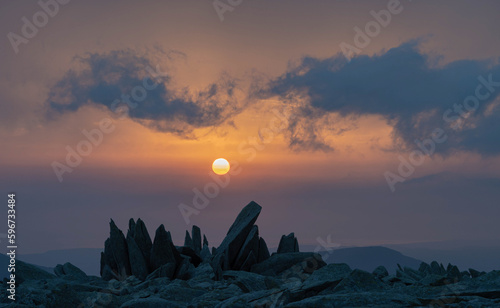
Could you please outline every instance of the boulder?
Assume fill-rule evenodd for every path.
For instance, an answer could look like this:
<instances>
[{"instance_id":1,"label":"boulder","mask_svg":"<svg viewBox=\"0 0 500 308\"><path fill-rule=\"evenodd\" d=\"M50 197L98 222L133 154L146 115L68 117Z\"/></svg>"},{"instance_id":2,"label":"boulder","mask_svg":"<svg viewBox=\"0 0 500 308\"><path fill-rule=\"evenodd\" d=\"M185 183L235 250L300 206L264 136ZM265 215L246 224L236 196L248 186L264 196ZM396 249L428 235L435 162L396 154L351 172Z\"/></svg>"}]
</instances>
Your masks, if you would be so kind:
<instances>
[{"instance_id":1,"label":"boulder","mask_svg":"<svg viewBox=\"0 0 500 308\"><path fill-rule=\"evenodd\" d=\"M303 271L311 273L315 270L319 269L326 265L320 254L309 252L296 252L294 253L288 253L274 254L264 261L253 265L251 269L252 272L267 276L274 276L282 274L291 274L284 271L294 271L299 274Z\"/></svg>"},{"instance_id":2,"label":"boulder","mask_svg":"<svg viewBox=\"0 0 500 308\"><path fill-rule=\"evenodd\" d=\"M338 292L361 292L381 290L385 288L384 284L378 280L370 273L359 269L355 269L345 278L341 281L332 289L328 288L321 292L320 294L326 294Z\"/></svg>"},{"instance_id":3,"label":"boulder","mask_svg":"<svg viewBox=\"0 0 500 308\"><path fill-rule=\"evenodd\" d=\"M341 281L345 278L349 276L352 270L347 264L343 263L333 263L325 266L313 272L303 283L300 289L306 292L306 294L311 293L315 294L329 287L334 287Z\"/></svg>"},{"instance_id":4,"label":"boulder","mask_svg":"<svg viewBox=\"0 0 500 308\"><path fill-rule=\"evenodd\" d=\"M283 235L280 240L278 247L277 253L284 253L299 252L298 242L293 232L288 235L287 236Z\"/></svg>"},{"instance_id":5,"label":"boulder","mask_svg":"<svg viewBox=\"0 0 500 308\"><path fill-rule=\"evenodd\" d=\"M375 277L381 279L388 276L389 274L387 270L384 266L378 266L372 273Z\"/></svg>"},{"instance_id":6,"label":"boulder","mask_svg":"<svg viewBox=\"0 0 500 308\"><path fill-rule=\"evenodd\" d=\"M181 257L179 253L173 244L169 235L163 225L160 225L156 231L154 241L152 246L150 263L151 265L151 269L155 270L162 265L169 263L179 264L181 261Z\"/></svg>"},{"instance_id":7,"label":"boulder","mask_svg":"<svg viewBox=\"0 0 500 308\"><path fill-rule=\"evenodd\" d=\"M73 280L77 280L84 281L88 280L88 277L85 272L84 272L80 269L72 264L68 262L63 265L59 264L54 268L54 273L59 277L66 279Z\"/></svg>"},{"instance_id":8,"label":"boulder","mask_svg":"<svg viewBox=\"0 0 500 308\"><path fill-rule=\"evenodd\" d=\"M252 201L246 206L241 211L228 231L226 236L221 244L217 249L213 257L215 259L220 259L220 255L224 255L221 266L223 271L231 269L239 252L259 215L262 209L260 205ZM213 264L214 269L220 265L217 264Z\"/></svg>"}]
</instances>

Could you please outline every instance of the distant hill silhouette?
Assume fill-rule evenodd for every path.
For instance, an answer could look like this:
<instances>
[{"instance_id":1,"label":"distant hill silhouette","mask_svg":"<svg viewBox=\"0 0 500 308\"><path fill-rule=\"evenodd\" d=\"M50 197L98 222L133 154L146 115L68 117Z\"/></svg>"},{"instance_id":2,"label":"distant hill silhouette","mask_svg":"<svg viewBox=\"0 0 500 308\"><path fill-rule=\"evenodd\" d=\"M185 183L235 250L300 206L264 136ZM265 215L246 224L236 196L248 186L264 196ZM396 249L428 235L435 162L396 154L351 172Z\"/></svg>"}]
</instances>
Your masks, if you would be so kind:
<instances>
[{"instance_id":1,"label":"distant hill silhouette","mask_svg":"<svg viewBox=\"0 0 500 308\"><path fill-rule=\"evenodd\" d=\"M100 254L102 250L101 248L80 248L78 249L56 250L48 251L44 253L34 254L19 255L18 259L29 263L47 267L54 267L58 264L62 264L69 262L78 267L88 275L92 275L99 276L100 262Z\"/></svg>"},{"instance_id":2,"label":"distant hill silhouette","mask_svg":"<svg viewBox=\"0 0 500 308\"><path fill-rule=\"evenodd\" d=\"M8 271L8 265L10 261L10 257L4 254L0 254L0 267L1 265L0 272L0 279L2 279L10 276L10 274ZM31 264L43 270L52 274L54 274L53 268L49 267L41 266L35 264Z\"/></svg>"},{"instance_id":3,"label":"distant hill silhouette","mask_svg":"<svg viewBox=\"0 0 500 308\"><path fill-rule=\"evenodd\" d=\"M368 247L361 247L339 248L329 252L319 251L326 263L345 263L354 269L359 269L371 272L377 267L381 265L385 266L390 273L395 273L398 264L412 268L417 270L422 261L405 255L395 250L380 246L372 246ZM306 245L300 245L300 251L308 251L313 250L312 246Z\"/></svg>"}]
</instances>

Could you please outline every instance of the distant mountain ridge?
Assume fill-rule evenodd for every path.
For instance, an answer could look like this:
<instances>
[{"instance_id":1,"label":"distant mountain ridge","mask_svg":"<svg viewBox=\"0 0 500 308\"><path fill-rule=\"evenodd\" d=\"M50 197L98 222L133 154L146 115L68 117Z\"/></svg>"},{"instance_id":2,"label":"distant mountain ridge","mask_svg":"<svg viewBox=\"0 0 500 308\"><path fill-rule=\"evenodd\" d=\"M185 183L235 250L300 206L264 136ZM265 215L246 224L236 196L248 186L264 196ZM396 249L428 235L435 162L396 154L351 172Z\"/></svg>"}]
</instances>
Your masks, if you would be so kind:
<instances>
[{"instance_id":1,"label":"distant mountain ridge","mask_svg":"<svg viewBox=\"0 0 500 308\"><path fill-rule=\"evenodd\" d=\"M369 246L367 247L356 247L338 248L328 252L323 250L319 252L326 263L345 263L354 269L359 269L371 272L376 268L381 265L387 268L390 273L395 273L399 263L403 268L405 266L411 268L418 269L422 261L405 255L398 251L380 246ZM307 245L302 245L301 250L306 251L311 248Z\"/></svg>"}]
</instances>

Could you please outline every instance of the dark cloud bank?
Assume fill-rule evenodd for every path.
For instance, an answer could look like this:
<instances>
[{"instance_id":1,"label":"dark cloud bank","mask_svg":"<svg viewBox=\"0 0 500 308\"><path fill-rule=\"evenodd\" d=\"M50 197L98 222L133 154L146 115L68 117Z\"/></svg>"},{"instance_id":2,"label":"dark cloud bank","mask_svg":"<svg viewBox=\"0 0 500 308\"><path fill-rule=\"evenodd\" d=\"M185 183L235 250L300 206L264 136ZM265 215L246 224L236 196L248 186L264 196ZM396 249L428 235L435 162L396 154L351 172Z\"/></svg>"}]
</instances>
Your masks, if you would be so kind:
<instances>
[{"instance_id":1,"label":"dark cloud bank","mask_svg":"<svg viewBox=\"0 0 500 308\"><path fill-rule=\"evenodd\" d=\"M462 60L440 66L429 56L418 50L418 42L412 41L374 56L359 56L348 62L342 54L325 59L305 57L297 65L269 83L266 88L260 88L253 94L261 97L278 96L287 102L293 94L307 98L308 104L300 108L303 117L298 117L295 126L301 126L301 132L292 132L291 145L299 143L313 149L322 149L330 147L322 141L316 132L321 131L322 119L327 113L338 113L344 117L355 117L363 115L379 115L385 118L394 129L394 139L407 148L415 147L415 139L429 138L434 129L441 128L448 132L449 139L435 149L445 155L458 150L472 151L487 155L494 155L500 153L500 107L495 100L500 93L500 66L486 61ZM321 124L315 125L315 119Z\"/></svg>"},{"instance_id":2,"label":"dark cloud bank","mask_svg":"<svg viewBox=\"0 0 500 308\"><path fill-rule=\"evenodd\" d=\"M342 133L353 128L356 124L343 126L325 119L325 115L337 113L349 122L355 123L356 117L364 115L381 115L394 129L394 140L408 150L415 147L415 140L429 138L435 128L442 128L447 132L448 140L436 148L436 152L446 155L456 151L471 151L486 155L500 154L500 105L497 98L500 93L500 66L489 61L464 60L438 65L436 60L418 49L418 41L412 41L373 56L359 56L348 61L340 54L324 59L305 57L298 64L277 78L253 87L248 96L252 98L278 97L286 103L294 100L294 96L304 97L308 103L296 109L298 113L290 123L288 135L291 149L332 151L333 146L325 140L325 136ZM246 104L235 98L236 82L230 78L225 78L196 93L188 90L174 90L170 75L163 78L157 87L147 91L147 97L129 109L130 118L156 130L187 136L196 128L220 125L243 110ZM83 67L78 71L70 70L51 90L48 102L48 116L74 111L87 104L98 104L116 112L115 100L134 93L134 87L143 85L148 74L146 68L155 66L148 59L130 51L116 51L103 54L89 54L79 59ZM146 82L153 84L154 77Z\"/></svg>"}]
</instances>

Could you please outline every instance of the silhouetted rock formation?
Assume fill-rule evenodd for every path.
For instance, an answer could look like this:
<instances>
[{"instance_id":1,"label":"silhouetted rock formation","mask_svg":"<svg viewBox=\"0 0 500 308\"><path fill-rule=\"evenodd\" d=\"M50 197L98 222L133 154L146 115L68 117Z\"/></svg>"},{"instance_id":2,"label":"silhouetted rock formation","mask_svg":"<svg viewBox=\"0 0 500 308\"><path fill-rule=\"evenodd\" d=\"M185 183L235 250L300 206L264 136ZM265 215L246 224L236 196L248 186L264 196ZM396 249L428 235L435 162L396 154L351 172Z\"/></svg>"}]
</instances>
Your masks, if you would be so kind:
<instances>
[{"instance_id":1,"label":"silhouetted rock formation","mask_svg":"<svg viewBox=\"0 0 500 308\"><path fill-rule=\"evenodd\" d=\"M279 243L278 250L277 248L277 253L284 253L299 252L299 248L297 239L294 235L294 233L293 232L288 235L287 236L283 235Z\"/></svg>"},{"instance_id":2,"label":"silhouetted rock formation","mask_svg":"<svg viewBox=\"0 0 500 308\"><path fill-rule=\"evenodd\" d=\"M500 299L500 271L485 273L474 270L460 271L457 266L449 264L445 267L437 262L421 263L418 269L399 265L395 275L390 275L385 267L379 266L371 273L358 269L352 269L346 264L325 264L320 255L312 252L298 252L298 243L293 233L281 238L278 252L270 256L264 239L260 237L255 222L261 210L258 204L251 202L241 212L233 223L221 245L211 253L205 235L201 241L201 230L195 226L186 234L184 246L175 247L169 232L161 225L157 228L153 243L142 220L130 220L126 239L111 219L110 226L110 236L105 242L105 248L101 256L101 278L87 275L69 263L55 266L53 275L32 265L17 260L16 275L18 285L16 307L185 307L201 308L210 307L284 307L289 308L320 307L497 307ZM0 283L0 307L11 307L11 302L7 298L8 293L5 281Z\"/></svg>"}]
</instances>

